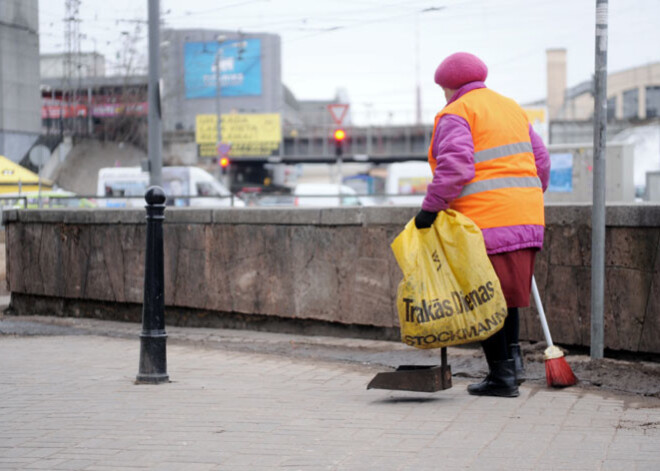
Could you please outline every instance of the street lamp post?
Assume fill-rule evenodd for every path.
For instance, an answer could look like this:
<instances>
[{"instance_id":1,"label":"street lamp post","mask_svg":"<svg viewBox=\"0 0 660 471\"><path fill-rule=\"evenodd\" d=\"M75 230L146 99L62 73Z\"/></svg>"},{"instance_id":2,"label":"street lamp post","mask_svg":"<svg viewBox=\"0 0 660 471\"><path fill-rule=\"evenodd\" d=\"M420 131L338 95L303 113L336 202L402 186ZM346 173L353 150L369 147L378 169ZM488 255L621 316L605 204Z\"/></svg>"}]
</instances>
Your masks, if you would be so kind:
<instances>
[{"instance_id":1,"label":"street lamp post","mask_svg":"<svg viewBox=\"0 0 660 471\"><path fill-rule=\"evenodd\" d=\"M602 359L604 355L604 303L605 281L605 243L606 221L606 139L607 117L607 54L608 32L608 0L596 0L595 76L594 117L593 193L592 211L591 296L591 336L590 349L591 359Z\"/></svg>"},{"instance_id":2,"label":"street lamp post","mask_svg":"<svg viewBox=\"0 0 660 471\"><path fill-rule=\"evenodd\" d=\"M215 107L216 105L217 125L217 145L219 146L222 140L221 129L221 73L222 51L222 44L226 39L226 35L219 35L216 39L218 44L218 48L217 50L215 59L216 59L216 100Z\"/></svg>"},{"instance_id":3,"label":"street lamp post","mask_svg":"<svg viewBox=\"0 0 660 471\"><path fill-rule=\"evenodd\" d=\"M222 52L222 45L227 38L225 35L218 35L216 39L218 46L215 59L216 59L216 89L215 102L217 121L217 136L216 153L219 159L221 155L220 147L222 142L221 115L221 64L223 55Z\"/></svg>"},{"instance_id":4,"label":"street lamp post","mask_svg":"<svg viewBox=\"0 0 660 471\"><path fill-rule=\"evenodd\" d=\"M365 107L367 108L367 126L366 149L366 154L371 156L372 152L372 127L371 114L373 103L365 103Z\"/></svg>"},{"instance_id":5,"label":"street lamp post","mask_svg":"<svg viewBox=\"0 0 660 471\"><path fill-rule=\"evenodd\" d=\"M159 48L160 40L160 7L159 0L149 0L148 4L149 58L148 91L148 155L150 180L150 185L162 186L162 135L159 81L160 75L160 52Z\"/></svg>"},{"instance_id":6,"label":"street lamp post","mask_svg":"<svg viewBox=\"0 0 660 471\"><path fill-rule=\"evenodd\" d=\"M217 145L219 145L221 141L221 95L221 90L220 67L222 51L220 41L218 41L218 49L216 53L216 98L215 102L217 121Z\"/></svg>"}]
</instances>

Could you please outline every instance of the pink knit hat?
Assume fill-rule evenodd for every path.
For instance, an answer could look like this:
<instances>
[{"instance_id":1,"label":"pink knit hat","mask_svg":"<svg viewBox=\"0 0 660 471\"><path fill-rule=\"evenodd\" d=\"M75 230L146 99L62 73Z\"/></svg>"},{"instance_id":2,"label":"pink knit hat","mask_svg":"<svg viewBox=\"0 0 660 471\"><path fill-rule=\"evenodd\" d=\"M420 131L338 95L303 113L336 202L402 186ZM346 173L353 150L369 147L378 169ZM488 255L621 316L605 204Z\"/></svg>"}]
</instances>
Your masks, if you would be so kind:
<instances>
[{"instance_id":1,"label":"pink knit hat","mask_svg":"<svg viewBox=\"0 0 660 471\"><path fill-rule=\"evenodd\" d=\"M466 52L459 52L451 55L444 59L435 72L435 82L442 87L450 89L458 89L463 85L475 81L485 81L488 73L488 69L484 62L474 55Z\"/></svg>"}]
</instances>

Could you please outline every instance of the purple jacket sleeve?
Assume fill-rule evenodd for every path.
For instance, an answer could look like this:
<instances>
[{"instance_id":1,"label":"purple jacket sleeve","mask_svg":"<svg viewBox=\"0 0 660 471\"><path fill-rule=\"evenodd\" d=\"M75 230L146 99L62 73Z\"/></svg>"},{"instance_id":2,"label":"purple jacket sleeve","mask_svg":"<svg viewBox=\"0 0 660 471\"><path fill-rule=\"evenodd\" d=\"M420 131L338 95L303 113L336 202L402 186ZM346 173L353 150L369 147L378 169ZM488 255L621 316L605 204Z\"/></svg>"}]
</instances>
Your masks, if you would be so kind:
<instances>
[{"instance_id":1,"label":"purple jacket sleeve","mask_svg":"<svg viewBox=\"0 0 660 471\"><path fill-rule=\"evenodd\" d=\"M450 202L458 197L466 183L470 181L475 175L474 164L474 145L469 124L462 118L455 115L445 115L440 119L432 142L433 150L433 156L437 162L432 182L427 186L427 193L422 205L422 209L433 212L441 211L448 208Z\"/></svg>"},{"instance_id":2,"label":"purple jacket sleeve","mask_svg":"<svg viewBox=\"0 0 660 471\"><path fill-rule=\"evenodd\" d=\"M549 154L541 138L533 129L531 125L529 127L529 133L536 165L537 169L537 173L541 181L543 190L545 192L549 184L550 168L550 159Z\"/></svg>"}]
</instances>

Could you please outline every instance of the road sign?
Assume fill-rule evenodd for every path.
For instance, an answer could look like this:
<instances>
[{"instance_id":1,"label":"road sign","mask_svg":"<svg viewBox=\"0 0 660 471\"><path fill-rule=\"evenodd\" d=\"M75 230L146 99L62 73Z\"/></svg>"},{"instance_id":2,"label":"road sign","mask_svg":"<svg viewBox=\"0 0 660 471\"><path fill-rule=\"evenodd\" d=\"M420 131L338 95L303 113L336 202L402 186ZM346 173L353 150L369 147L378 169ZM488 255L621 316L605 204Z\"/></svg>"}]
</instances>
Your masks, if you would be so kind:
<instances>
[{"instance_id":1,"label":"road sign","mask_svg":"<svg viewBox=\"0 0 660 471\"><path fill-rule=\"evenodd\" d=\"M328 104L327 107L330 113L333 120L337 125L341 125L343 121L347 114L349 106L348 104Z\"/></svg>"},{"instance_id":2,"label":"road sign","mask_svg":"<svg viewBox=\"0 0 660 471\"><path fill-rule=\"evenodd\" d=\"M217 145L217 155L222 157L226 157L232 149L232 145L229 143L222 142Z\"/></svg>"},{"instance_id":3,"label":"road sign","mask_svg":"<svg viewBox=\"0 0 660 471\"><path fill-rule=\"evenodd\" d=\"M51 155L50 150L46 146L42 145L37 145L30 150L29 154L29 158L32 164L36 166L40 167L46 164Z\"/></svg>"}]
</instances>

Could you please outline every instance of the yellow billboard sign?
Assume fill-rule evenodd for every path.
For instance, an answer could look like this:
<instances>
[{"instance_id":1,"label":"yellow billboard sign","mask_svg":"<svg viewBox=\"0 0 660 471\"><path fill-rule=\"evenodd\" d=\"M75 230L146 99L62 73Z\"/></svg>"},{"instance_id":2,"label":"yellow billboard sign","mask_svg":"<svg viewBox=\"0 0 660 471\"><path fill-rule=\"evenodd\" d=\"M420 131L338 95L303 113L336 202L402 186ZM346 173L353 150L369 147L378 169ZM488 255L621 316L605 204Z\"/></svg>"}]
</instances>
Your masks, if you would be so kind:
<instances>
[{"instance_id":1,"label":"yellow billboard sign","mask_svg":"<svg viewBox=\"0 0 660 471\"><path fill-rule=\"evenodd\" d=\"M271 142L275 141L279 142L281 138L280 114L230 114L222 116L222 140L226 142L236 143L251 142Z\"/></svg>"},{"instance_id":2,"label":"yellow billboard sign","mask_svg":"<svg viewBox=\"0 0 660 471\"><path fill-rule=\"evenodd\" d=\"M218 155L217 144L215 143L202 143L198 145L198 152L200 157L215 157Z\"/></svg>"},{"instance_id":3,"label":"yellow billboard sign","mask_svg":"<svg viewBox=\"0 0 660 471\"><path fill-rule=\"evenodd\" d=\"M231 156L268 156L278 149L281 141L281 129L280 114L233 114L223 115L221 119L221 133L222 141L231 144Z\"/></svg>"},{"instance_id":4,"label":"yellow billboard sign","mask_svg":"<svg viewBox=\"0 0 660 471\"><path fill-rule=\"evenodd\" d=\"M217 115L213 114L205 114L203 115L196 115L195 142L198 144L217 144Z\"/></svg>"},{"instance_id":5,"label":"yellow billboard sign","mask_svg":"<svg viewBox=\"0 0 660 471\"><path fill-rule=\"evenodd\" d=\"M231 156L269 156L273 154L273 152L279 148L279 143L274 141L270 142L254 142L236 143L232 143L230 153Z\"/></svg>"},{"instance_id":6,"label":"yellow billboard sign","mask_svg":"<svg viewBox=\"0 0 660 471\"><path fill-rule=\"evenodd\" d=\"M230 156L270 156L279 148L281 141L281 123L279 114L274 113L270 114L227 114L221 116L221 141L230 147ZM217 115L196 115L196 125L195 140L199 147L199 157L212 157L217 156Z\"/></svg>"}]
</instances>

